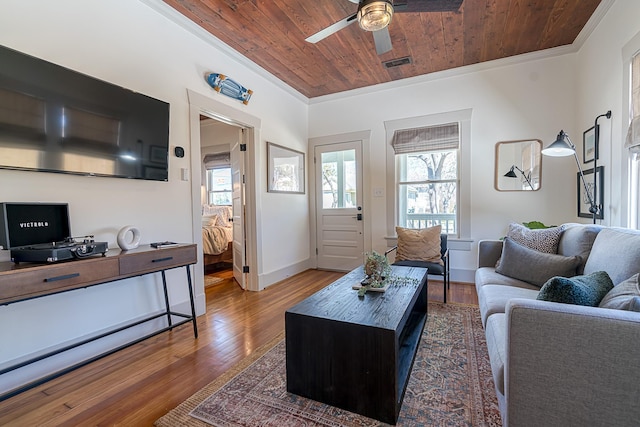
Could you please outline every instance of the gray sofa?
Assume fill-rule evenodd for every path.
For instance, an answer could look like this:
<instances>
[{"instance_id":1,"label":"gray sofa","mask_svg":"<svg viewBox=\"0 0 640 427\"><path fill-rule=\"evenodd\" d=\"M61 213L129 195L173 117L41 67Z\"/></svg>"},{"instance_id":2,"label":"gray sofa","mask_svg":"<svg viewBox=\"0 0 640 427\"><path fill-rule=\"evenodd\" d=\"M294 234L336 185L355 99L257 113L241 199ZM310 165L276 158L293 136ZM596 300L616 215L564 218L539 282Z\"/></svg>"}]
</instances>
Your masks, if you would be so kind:
<instances>
[{"instance_id":1,"label":"gray sofa","mask_svg":"<svg viewBox=\"0 0 640 427\"><path fill-rule=\"evenodd\" d=\"M475 281L495 385L504 426L640 426L640 312L569 304L537 300L540 286L497 273L495 266L502 253L503 240L484 240L479 242L478 265ZM640 231L581 224L564 224L557 251L560 256L580 256L575 275L585 275L606 270L615 286L640 272ZM525 263L517 270L525 275L528 267L532 276L539 276L544 269L534 263L529 267Z\"/></svg>"}]
</instances>

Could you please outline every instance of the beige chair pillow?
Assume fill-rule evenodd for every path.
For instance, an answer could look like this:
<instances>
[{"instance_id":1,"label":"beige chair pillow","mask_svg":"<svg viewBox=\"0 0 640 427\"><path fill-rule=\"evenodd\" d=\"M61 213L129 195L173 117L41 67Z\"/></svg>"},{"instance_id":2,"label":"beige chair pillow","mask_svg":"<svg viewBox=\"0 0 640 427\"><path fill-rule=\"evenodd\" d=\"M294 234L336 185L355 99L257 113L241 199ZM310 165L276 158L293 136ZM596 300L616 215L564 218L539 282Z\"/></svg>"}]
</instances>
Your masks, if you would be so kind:
<instances>
[{"instance_id":1,"label":"beige chair pillow","mask_svg":"<svg viewBox=\"0 0 640 427\"><path fill-rule=\"evenodd\" d=\"M421 261L437 263L443 265L440 252L441 244L440 238L441 232L441 226L437 225L426 229L411 229L400 227L396 227L396 231L398 239L397 251L395 261L409 260L412 261Z\"/></svg>"}]
</instances>

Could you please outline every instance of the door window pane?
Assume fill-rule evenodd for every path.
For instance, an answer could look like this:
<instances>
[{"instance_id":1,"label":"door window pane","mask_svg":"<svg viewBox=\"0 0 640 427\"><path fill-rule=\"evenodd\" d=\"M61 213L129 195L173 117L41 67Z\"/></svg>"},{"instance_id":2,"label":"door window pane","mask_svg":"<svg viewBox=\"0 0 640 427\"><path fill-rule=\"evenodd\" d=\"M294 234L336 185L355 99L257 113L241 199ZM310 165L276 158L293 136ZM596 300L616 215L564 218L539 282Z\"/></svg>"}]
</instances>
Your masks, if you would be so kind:
<instances>
[{"instance_id":1,"label":"door window pane","mask_svg":"<svg viewBox=\"0 0 640 427\"><path fill-rule=\"evenodd\" d=\"M323 194L322 201L324 209L349 208L353 208L357 205L355 149L325 153L321 154L322 176L322 188Z\"/></svg>"}]
</instances>

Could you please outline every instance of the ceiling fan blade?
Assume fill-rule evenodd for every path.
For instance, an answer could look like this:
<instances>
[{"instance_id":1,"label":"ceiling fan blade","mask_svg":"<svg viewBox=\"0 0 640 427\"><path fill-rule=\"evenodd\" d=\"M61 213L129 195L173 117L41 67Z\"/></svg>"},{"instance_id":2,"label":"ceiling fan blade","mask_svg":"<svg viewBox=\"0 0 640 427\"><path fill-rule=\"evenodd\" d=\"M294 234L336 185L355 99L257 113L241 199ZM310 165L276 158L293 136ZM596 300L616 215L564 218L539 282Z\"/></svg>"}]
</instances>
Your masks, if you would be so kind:
<instances>
[{"instance_id":1,"label":"ceiling fan blade","mask_svg":"<svg viewBox=\"0 0 640 427\"><path fill-rule=\"evenodd\" d=\"M392 44L389 32L388 27L373 32L373 36L377 54L380 55L389 51L392 50Z\"/></svg>"},{"instance_id":2,"label":"ceiling fan blade","mask_svg":"<svg viewBox=\"0 0 640 427\"><path fill-rule=\"evenodd\" d=\"M350 16L327 27L312 35L304 40L310 43L316 43L333 34L353 23L358 21L356 20L357 14L353 14L355 15Z\"/></svg>"},{"instance_id":3,"label":"ceiling fan blade","mask_svg":"<svg viewBox=\"0 0 640 427\"><path fill-rule=\"evenodd\" d=\"M393 2L394 11L395 13L416 12L435 12L458 11L464 0L397 0Z\"/></svg>"}]
</instances>

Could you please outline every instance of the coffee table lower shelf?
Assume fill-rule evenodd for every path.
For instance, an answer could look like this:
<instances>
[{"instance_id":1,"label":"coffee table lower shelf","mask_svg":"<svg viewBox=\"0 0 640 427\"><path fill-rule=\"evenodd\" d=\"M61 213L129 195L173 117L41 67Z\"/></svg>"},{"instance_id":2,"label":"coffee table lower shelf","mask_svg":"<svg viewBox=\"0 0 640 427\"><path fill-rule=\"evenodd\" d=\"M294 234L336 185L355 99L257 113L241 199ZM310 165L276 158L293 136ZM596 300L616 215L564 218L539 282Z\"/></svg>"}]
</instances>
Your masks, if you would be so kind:
<instances>
[{"instance_id":1,"label":"coffee table lower shelf","mask_svg":"<svg viewBox=\"0 0 640 427\"><path fill-rule=\"evenodd\" d=\"M292 393L334 406L391 424L396 423L415 356L427 318L427 269L394 266L393 274L416 278L416 286L395 286L383 293L367 293L364 298L358 298L357 291L351 290L351 285L362 273L357 269L285 312L287 381L287 390Z\"/></svg>"}]
</instances>

